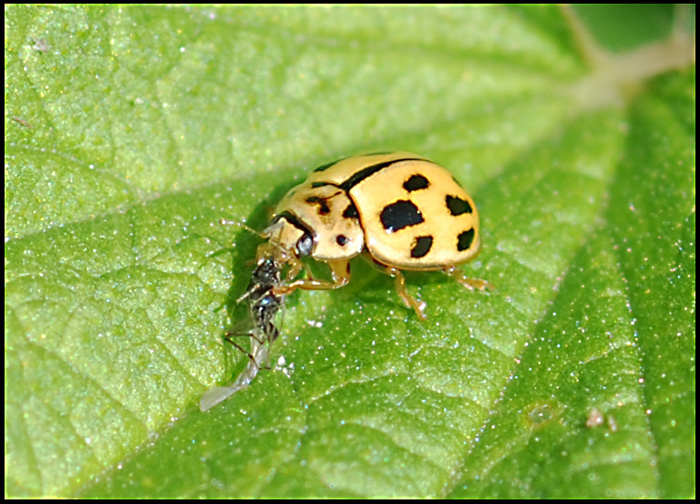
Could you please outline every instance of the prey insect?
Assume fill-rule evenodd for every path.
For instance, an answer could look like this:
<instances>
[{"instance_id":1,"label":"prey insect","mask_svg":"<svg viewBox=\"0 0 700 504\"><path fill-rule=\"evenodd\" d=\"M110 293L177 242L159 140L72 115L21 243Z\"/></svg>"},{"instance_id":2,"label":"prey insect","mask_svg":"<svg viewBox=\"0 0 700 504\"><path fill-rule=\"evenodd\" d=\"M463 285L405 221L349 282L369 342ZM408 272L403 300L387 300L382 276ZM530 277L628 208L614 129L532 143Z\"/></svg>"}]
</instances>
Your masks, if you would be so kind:
<instances>
[{"instance_id":1,"label":"prey insect","mask_svg":"<svg viewBox=\"0 0 700 504\"><path fill-rule=\"evenodd\" d=\"M279 337L279 330L273 321L284 303L284 295L275 294L272 288L280 284L281 265L274 255L269 253L266 247L261 247L258 253L257 266L252 275L247 290L238 300L240 302L244 300L248 301L250 319L245 321L248 331L241 331L240 325L235 326L226 334L225 339L238 349L247 354L250 359L246 367L232 384L221 387L216 387L206 392L200 400L200 410L204 412L227 399L240 390L248 386L255 378L259 370L268 363L271 344ZM241 336L249 337L251 346L250 353L242 347L233 339Z\"/></svg>"}]
</instances>

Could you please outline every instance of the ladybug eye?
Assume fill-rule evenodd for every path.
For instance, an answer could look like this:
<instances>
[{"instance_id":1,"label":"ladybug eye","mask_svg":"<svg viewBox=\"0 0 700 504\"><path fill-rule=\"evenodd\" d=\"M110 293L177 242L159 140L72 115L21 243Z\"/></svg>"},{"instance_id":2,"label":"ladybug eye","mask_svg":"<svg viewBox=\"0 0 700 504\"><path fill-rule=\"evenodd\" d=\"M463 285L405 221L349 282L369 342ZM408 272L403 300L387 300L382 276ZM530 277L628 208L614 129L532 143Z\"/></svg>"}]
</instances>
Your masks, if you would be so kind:
<instances>
[{"instance_id":1,"label":"ladybug eye","mask_svg":"<svg viewBox=\"0 0 700 504\"><path fill-rule=\"evenodd\" d=\"M313 239L311 235L307 233L302 236L297 242L296 247L296 251L299 257L303 257L311 255L313 244Z\"/></svg>"}]
</instances>

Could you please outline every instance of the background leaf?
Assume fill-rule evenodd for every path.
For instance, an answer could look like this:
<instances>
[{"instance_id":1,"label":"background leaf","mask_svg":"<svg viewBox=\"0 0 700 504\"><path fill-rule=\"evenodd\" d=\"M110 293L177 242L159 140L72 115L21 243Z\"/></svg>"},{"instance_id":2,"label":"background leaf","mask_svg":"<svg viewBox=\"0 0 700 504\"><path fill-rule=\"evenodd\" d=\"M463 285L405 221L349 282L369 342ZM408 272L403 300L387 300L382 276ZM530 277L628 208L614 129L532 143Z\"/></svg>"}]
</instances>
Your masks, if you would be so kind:
<instances>
[{"instance_id":1,"label":"background leaf","mask_svg":"<svg viewBox=\"0 0 700 504\"><path fill-rule=\"evenodd\" d=\"M253 7L213 8L12 6L6 10L6 174L5 178L6 492L8 496L211 497L270 496L635 497L694 496L695 426L695 81L692 34L682 30L695 11L636 7L635 16L623 17L627 30L604 30L614 11L561 10L555 7ZM260 230L276 200L318 164L364 151L416 151L450 168L480 206L485 246L481 257L464 268L497 286L492 294L470 293L437 274L408 274L409 290L428 303L428 320L422 323L397 299L391 281L361 261L354 262L352 284L336 292L304 292L288 298L281 340L272 351L278 366L208 414L196 410L203 391L229 380L245 365L245 356L225 351L220 342L226 326L246 315L243 307L230 308L247 284L258 238L218 221L237 218ZM623 41L605 38L616 31L634 34ZM597 40L588 36L580 20L584 18Z\"/></svg>"}]
</instances>

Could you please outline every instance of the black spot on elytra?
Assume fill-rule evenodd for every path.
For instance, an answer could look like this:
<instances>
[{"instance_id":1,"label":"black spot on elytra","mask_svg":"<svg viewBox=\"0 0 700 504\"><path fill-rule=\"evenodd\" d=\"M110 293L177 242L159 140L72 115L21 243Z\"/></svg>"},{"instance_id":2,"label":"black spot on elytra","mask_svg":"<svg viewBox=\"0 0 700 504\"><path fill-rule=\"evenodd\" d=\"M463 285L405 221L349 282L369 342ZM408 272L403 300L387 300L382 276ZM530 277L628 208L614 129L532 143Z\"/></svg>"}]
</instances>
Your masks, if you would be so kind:
<instances>
[{"instance_id":1,"label":"black spot on elytra","mask_svg":"<svg viewBox=\"0 0 700 504\"><path fill-rule=\"evenodd\" d=\"M468 201L455 196L447 195L446 200L446 204L452 215L460 215L466 213L472 213L473 209Z\"/></svg>"},{"instance_id":2,"label":"black spot on elytra","mask_svg":"<svg viewBox=\"0 0 700 504\"><path fill-rule=\"evenodd\" d=\"M312 196L305 199L306 203L314 203L319 205L317 210L320 215L325 215L331 212L328 206L326 199L315 196Z\"/></svg>"},{"instance_id":3,"label":"black spot on elytra","mask_svg":"<svg viewBox=\"0 0 700 504\"><path fill-rule=\"evenodd\" d=\"M403 186L406 191L410 192L427 188L430 184L427 178L421 175L415 174L417 175L413 175L404 182Z\"/></svg>"},{"instance_id":4,"label":"black spot on elytra","mask_svg":"<svg viewBox=\"0 0 700 504\"><path fill-rule=\"evenodd\" d=\"M389 234L407 227L416 225L424 222L422 215L418 208L411 201L405 200L399 200L384 207L380 215L380 219L384 228Z\"/></svg>"},{"instance_id":5,"label":"black spot on elytra","mask_svg":"<svg viewBox=\"0 0 700 504\"><path fill-rule=\"evenodd\" d=\"M336 241L340 246L344 246L347 244L348 240L348 238L344 235L339 235L336 237Z\"/></svg>"},{"instance_id":6,"label":"black spot on elytra","mask_svg":"<svg viewBox=\"0 0 700 504\"><path fill-rule=\"evenodd\" d=\"M411 251L411 258L421 258L428 254L432 246L433 242L433 236L420 236L415 239Z\"/></svg>"},{"instance_id":7,"label":"black spot on elytra","mask_svg":"<svg viewBox=\"0 0 700 504\"><path fill-rule=\"evenodd\" d=\"M458 235L457 243L457 247L458 251L463 251L469 249L474 241L475 233L474 228L463 232Z\"/></svg>"},{"instance_id":8,"label":"black spot on elytra","mask_svg":"<svg viewBox=\"0 0 700 504\"><path fill-rule=\"evenodd\" d=\"M342 214L344 218L358 218L359 216L358 212L354 204L350 203L347 207L343 212L343 214Z\"/></svg>"}]
</instances>

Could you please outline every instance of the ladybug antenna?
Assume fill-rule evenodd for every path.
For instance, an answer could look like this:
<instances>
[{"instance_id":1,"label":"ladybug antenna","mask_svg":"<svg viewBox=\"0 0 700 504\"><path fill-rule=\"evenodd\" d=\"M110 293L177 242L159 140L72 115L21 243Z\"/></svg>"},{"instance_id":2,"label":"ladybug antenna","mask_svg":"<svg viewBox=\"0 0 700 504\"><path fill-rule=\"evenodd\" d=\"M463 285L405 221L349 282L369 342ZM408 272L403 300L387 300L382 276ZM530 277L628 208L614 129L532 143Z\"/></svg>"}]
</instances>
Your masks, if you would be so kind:
<instances>
[{"instance_id":1,"label":"ladybug antenna","mask_svg":"<svg viewBox=\"0 0 700 504\"><path fill-rule=\"evenodd\" d=\"M234 225L240 227L253 234L255 234L262 238L266 238L266 235L254 229L247 225L243 222L239 220L228 220L223 218L218 221L222 225Z\"/></svg>"}]
</instances>

